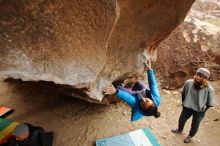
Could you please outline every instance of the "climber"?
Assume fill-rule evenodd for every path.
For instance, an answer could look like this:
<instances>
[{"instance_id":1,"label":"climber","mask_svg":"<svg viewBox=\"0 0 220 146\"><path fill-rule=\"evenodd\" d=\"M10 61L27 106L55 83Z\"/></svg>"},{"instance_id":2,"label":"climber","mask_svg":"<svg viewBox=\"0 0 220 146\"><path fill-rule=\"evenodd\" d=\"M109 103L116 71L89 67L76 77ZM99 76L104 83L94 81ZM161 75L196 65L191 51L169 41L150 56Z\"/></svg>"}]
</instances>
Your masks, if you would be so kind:
<instances>
[{"instance_id":1,"label":"climber","mask_svg":"<svg viewBox=\"0 0 220 146\"><path fill-rule=\"evenodd\" d=\"M144 116L153 116L156 118L160 117L160 112L158 112L158 107L160 104L160 95L157 87L156 82L153 71L151 67L151 61L149 60L148 59L144 65L144 71L147 71L149 85L149 89L145 88L142 89L144 90L134 91L128 91L127 89L120 87L115 87L112 85L103 89L104 94L109 95L114 95L125 102L129 105L130 105L132 109L132 113L131 120L132 122L136 121Z\"/></svg>"}]
</instances>

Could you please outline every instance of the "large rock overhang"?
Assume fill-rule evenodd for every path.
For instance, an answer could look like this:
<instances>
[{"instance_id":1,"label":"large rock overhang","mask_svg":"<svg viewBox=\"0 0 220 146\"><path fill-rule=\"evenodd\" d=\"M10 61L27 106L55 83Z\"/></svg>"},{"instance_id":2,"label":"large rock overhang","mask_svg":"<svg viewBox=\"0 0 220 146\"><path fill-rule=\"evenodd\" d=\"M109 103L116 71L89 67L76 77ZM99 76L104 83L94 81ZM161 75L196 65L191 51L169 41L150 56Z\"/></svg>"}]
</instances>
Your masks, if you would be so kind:
<instances>
[{"instance_id":1,"label":"large rock overhang","mask_svg":"<svg viewBox=\"0 0 220 146\"><path fill-rule=\"evenodd\" d=\"M109 84L116 78L130 71L142 69L142 53L145 49L152 58L158 44L170 34L184 19L194 0L102 0L72 0L68 1L62 0L51 0L47 1L35 0L30 1L18 0L0 0L0 77L9 78L21 79L25 81L51 81L57 84L73 86L77 90L83 89L83 92L90 98L101 101L103 97L101 89Z\"/></svg>"}]
</instances>

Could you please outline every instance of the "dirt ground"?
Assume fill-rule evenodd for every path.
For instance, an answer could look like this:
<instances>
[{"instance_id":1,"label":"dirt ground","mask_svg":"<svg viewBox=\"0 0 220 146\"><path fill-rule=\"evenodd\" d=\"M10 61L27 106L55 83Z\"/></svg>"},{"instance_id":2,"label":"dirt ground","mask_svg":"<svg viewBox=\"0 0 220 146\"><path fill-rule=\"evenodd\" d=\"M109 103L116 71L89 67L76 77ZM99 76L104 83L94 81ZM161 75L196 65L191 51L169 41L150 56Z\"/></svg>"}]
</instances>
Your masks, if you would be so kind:
<instances>
[{"instance_id":1,"label":"dirt ground","mask_svg":"<svg viewBox=\"0 0 220 146\"><path fill-rule=\"evenodd\" d=\"M117 104L112 104L108 106L90 103L70 97L65 96L59 93L57 88L51 84L48 84L44 82L23 82L16 80L5 81L1 80L0 83L0 104L11 107L16 111L6 117L15 121L24 122L28 122L34 125L42 126L47 131L54 131L55 135L54 140L54 146L95 146L95 140L99 138L107 137L146 127L150 129L162 146L184 146L183 140L188 133L190 126L191 120L188 121L183 133L179 135L174 134L170 132L171 129L177 126L177 121L181 110L180 101L180 96L177 89L174 91L160 90L162 98L160 109L162 116L158 119L151 117L146 117L136 122L132 123L130 121L130 108L125 104L121 102ZM218 103L220 103L220 81L212 82L216 91L216 108L208 110L206 117L202 122L198 133L194 138L190 146L219 146L220 140L220 107Z\"/></svg>"}]
</instances>

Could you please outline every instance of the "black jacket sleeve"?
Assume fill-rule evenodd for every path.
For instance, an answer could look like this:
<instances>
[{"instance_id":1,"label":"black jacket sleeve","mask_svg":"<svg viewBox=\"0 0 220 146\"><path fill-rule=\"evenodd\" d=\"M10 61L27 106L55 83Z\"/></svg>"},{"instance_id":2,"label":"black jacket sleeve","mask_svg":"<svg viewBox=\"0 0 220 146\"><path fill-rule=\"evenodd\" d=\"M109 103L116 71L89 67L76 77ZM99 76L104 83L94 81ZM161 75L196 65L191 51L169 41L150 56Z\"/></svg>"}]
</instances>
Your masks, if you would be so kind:
<instances>
[{"instance_id":1,"label":"black jacket sleeve","mask_svg":"<svg viewBox=\"0 0 220 146\"><path fill-rule=\"evenodd\" d=\"M182 105L184 102L185 98L185 94L183 92L182 94Z\"/></svg>"},{"instance_id":2,"label":"black jacket sleeve","mask_svg":"<svg viewBox=\"0 0 220 146\"><path fill-rule=\"evenodd\" d=\"M207 105L206 104L206 108L204 112L205 112L212 106Z\"/></svg>"},{"instance_id":3,"label":"black jacket sleeve","mask_svg":"<svg viewBox=\"0 0 220 146\"><path fill-rule=\"evenodd\" d=\"M13 137L9 139L8 138L7 142L6 142L0 146L19 146L15 138Z\"/></svg>"}]
</instances>

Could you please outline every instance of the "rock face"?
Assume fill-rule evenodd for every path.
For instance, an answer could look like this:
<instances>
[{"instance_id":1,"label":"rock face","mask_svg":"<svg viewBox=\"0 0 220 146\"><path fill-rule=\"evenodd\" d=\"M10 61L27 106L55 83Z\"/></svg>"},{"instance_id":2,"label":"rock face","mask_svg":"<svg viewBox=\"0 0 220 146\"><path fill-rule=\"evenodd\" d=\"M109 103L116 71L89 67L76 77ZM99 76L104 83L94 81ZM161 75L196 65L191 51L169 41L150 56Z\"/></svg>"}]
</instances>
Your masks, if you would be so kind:
<instances>
[{"instance_id":1,"label":"rock face","mask_svg":"<svg viewBox=\"0 0 220 146\"><path fill-rule=\"evenodd\" d=\"M148 51L148 55L152 57L158 44L170 34L172 30L178 26L184 19L194 0L122 0L117 1L115 0L72 0L68 1L62 0L50 0L46 1L38 0L27 1L19 0L0 0L0 77L20 79L27 81L51 81L57 84L70 85L74 88L84 93L83 97L88 94L88 98L92 98L101 101L103 97L101 93L101 88L109 84L116 78L132 70L138 70L142 65L142 53L144 49Z\"/></svg>"},{"instance_id":2,"label":"rock face","mask_svg":"<svg viewBox=\"0 0 220 146\"><path fill-rule=\"evenodd\" d=\"M200 67L205 67L210 69L211 73L211 80L220 80L220 14L220 2L216 0L210 0L206 1L198 0L194 4L188 15L183 23L166 39L158 46L158 56L154 66L155 70L159 70L157 75L160 79L163 88L173 89L178 88L182 86L186 79L192 78L196 71Z\"/></svg>"}]
</instances>

